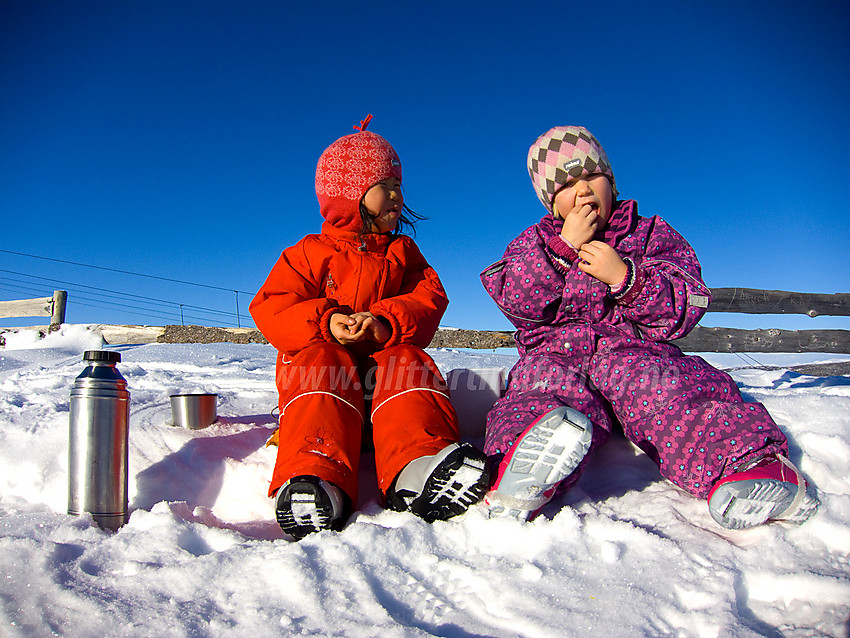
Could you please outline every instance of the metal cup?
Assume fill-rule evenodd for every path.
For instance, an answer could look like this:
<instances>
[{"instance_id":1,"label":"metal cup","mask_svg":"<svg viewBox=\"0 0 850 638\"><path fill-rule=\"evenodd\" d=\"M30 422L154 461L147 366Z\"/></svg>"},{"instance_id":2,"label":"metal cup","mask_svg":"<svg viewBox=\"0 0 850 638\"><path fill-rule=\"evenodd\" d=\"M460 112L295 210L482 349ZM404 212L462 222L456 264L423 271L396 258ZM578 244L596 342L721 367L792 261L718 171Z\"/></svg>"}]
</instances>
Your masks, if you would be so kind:
<instances>
[{"instance_id":1,"label":"metal cup","mask_svg":"<svg viewBox=\"0 0 850 638\"><path fill-rule=\"evenodd\" d=\"M217 420L217 394L211 393L188 393L170 395L173 425L193 430L206 428Z\"/></svg>"}]
</instances>

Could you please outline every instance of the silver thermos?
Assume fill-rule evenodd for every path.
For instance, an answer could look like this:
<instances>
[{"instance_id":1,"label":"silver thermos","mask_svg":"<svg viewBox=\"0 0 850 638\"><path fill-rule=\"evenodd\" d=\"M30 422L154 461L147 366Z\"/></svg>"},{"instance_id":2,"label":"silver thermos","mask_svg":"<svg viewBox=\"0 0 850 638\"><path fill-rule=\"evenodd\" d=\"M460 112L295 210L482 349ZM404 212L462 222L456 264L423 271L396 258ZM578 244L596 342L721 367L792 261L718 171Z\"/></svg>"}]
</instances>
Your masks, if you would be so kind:
<instances>
[{"instance_id":1,"label":"silver thermos","mask_svg":"<svg viewBox=\"0 0 850 638\"><path fill-rule=\"evenodd\" d=\"M121 361L120 353L108 351L86 351L83 359L89 364L76 379L70 396L69 461L69 486L68 513L75 516L88 511L99 526L106 529L116 530L128 520L128 455L129 395L126 382L115 365Z\"/></svg>"}]
</instances>

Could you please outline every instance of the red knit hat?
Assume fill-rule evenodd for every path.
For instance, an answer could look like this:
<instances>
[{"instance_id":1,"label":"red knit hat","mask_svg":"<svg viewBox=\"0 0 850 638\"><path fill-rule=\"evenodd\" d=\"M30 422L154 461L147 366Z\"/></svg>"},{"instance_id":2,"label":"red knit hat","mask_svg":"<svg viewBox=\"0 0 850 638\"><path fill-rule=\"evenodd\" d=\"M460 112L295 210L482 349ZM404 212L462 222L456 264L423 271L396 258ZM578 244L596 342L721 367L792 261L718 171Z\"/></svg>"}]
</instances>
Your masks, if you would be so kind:
<instances>
[{"instance_id":1,"label":"red knit hat","mask_svg":"<svg viewBox=\"0 0 850 638\"><path fill-rule=\"evenodd\" d=\"M383 137L365 130L372 116L370 115L358 126L353 127L359 132L339 138L323 152L319 159L316 172L315 185L322 216L335 227L345 230L360 230L362 224L359 207L361 201L368 189L376 183L389 177L395 177L401 180L402 172L400 160L394 149Z\"/></svg>"}]
</instances>

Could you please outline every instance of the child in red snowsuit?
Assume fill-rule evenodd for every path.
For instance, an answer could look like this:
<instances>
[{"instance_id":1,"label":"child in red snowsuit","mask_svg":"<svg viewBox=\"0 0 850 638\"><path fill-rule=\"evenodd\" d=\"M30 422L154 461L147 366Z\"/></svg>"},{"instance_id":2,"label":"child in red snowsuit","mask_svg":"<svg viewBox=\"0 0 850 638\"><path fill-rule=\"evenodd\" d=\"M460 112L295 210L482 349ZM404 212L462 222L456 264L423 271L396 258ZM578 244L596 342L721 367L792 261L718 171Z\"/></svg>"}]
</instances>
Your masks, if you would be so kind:
<instances>
[{"instance_id":1,"label":"child in red snowsuit","mask_svg":"<svg viewBox=\"0 0 850 638\"><path fill-rule=\"evenodd\" d=\"M431 342L448 302L440 280L410 237L398 233L400 226L419 218L404 205L401 189L401 165L397 153L383 137L366 131L367 118L356 133L339 138L321 154L316 171L316 190L324 222L320 234L309 235L283 252L249 307L258 328L277 350L276 383L279 393L280 421L277 458L268 494L275 497L276 517L283 530L296 539L323 529L341 529L356 504L359 459L363 434L370 420L378 484L390 508L410 511L430 521L458 515L483 496L489 480L484 454L459 441L457 418L438 368L423 349Z\"/></svg>"},{"instance_id":2,"label":"child in red snowsuit","mask_svg":"<svg viewBox=\"0 0 850 638\"><path fill-rule=\"evenodd\" d=\"M628 439L647 453L667 478L695 496L708 499L710 515L724 527L744 529L776 518L801 523L817 509L817 500L806 492L806 482L788 459L787 439L761 404L744 402L733 380L698 357L685 355L669 341L685 336L697 323L710 303L710 291L701 278L700 266L692 247L660 217L639 217L635 200L619 200L609 160L596 138L582 127L566 126L552 128L533 144L528 155L528 173L548 214L510 243L503 257L480 275L486 289L516 328L520 359L511 372L507 392L488 414L485 452L501 460L493 491L486 496L492 514L528 519L559 490L567 489L578 480L587 452L605 442L616 418Z\"/></svg>"}]
</instances>

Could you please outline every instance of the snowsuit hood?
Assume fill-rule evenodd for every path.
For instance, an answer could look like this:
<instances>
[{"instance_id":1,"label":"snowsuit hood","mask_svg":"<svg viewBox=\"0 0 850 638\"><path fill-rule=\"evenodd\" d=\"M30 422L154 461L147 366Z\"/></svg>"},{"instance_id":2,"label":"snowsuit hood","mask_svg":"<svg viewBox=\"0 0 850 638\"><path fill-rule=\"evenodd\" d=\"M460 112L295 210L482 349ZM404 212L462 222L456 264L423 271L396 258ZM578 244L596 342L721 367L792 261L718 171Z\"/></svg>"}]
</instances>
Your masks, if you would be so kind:
<instances>
[{"instance_id":1,"label":"snowsuit hood","mask_svg":"<svg viewBox=\"0 0 850 638\"><path fill-rule=\"evenodd\" d=\"M332 143L320 156L316 169L315 186L321 214L328 223L342 230L357 231L361 228L360 202L367 191L376 183L389 177L402 178L401 162L397 153L385 138L369 131L361 130L360 132L345 136Z\"/></svg>"}]
</instances>

